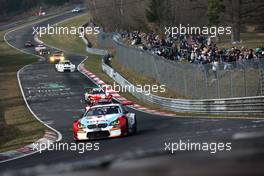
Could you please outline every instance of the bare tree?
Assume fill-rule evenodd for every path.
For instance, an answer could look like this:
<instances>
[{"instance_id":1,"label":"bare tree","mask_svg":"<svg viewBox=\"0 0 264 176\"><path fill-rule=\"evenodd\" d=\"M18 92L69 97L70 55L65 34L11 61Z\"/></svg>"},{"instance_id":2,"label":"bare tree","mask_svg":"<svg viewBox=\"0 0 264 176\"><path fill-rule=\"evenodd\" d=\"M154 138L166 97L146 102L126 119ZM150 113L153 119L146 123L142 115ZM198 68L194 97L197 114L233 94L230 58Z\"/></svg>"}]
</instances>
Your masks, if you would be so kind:
<instances>
[{"instance_id":1,"label":"bare tree","mask_svg":"<svg viewBox=\"0 0 264 176\"><path fill-rule=\"evenodd\" d=\"M106 30L113 31L121 29L128 29L126 30L137 29L148 30L148 28L153 29L149 24L145 14L146 10L149 9L149 2L152 0L86 0L93 18ZM223 0L223 3L226 8L225 13L222 13L219 17L219 25L231 25L233 29L232 41L240 41L240 32L243 31L248 24L256 25L263 24L264 8L264 0ZM160 9L166 12L162 19L159 21L166 25L174 25L176 26L180 24L186 25L188 24L192 26L202 26L209 25L208 16L208 0L163 0L165 5Z\"/></svg>"},{"instance_id":2,"label":"bare tree","mask_svg":"<svg viewBox=\"0 0 264 176\"><path fill-rule=\"evenodd\" d=\"M230 24L231 22L232 28L232 41L237 42L241 41L240 40L240 35L241 31L245 26L247 24L253 24L258 25L263 23L264 7L264 1L262 0L227 0L226 4L228 5L226 6L229 10L227 12L227 19L231 19Z\"/></svg>"}]
</instances>

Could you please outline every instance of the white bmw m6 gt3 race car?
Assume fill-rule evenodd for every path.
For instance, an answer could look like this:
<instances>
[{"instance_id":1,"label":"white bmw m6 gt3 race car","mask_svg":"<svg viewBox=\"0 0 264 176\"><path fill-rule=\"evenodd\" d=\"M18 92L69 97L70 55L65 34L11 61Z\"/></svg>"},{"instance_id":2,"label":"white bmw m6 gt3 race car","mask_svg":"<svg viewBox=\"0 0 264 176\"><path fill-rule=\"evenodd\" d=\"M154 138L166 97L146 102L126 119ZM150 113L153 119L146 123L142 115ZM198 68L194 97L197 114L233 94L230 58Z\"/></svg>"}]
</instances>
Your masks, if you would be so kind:
<instances>
[{"instance_id":1,"label":"white bmw m6 gt3 race car","mask_svg":"<svg viewBox=\"0 0 264 176\"><path fill-rule=\"evenodd\" d=\"M68 72L66 71L70 72L74 72L76 70L76 66L73 64L68 60L64 60L62 61L58 62L60 63L55 64L55 67L56 71L61 72Z\"/></svg>"},{"instance_id":2,"label":"white bmw m6 gt3 race car","mask_svg":"<svg viewBox=\"0 0 264 176\"><path fill-rule=\"evenodd\" d=\"M122 136L131 135L136 133L137 129L136 115L133 113L129 113L123 105L119 104L110 104L106 105L100 105L94 106L85 112L81 119L73 121L73 137L75 141L88 140L107 138L122 137Z\"/></svg>"}]
</instances>

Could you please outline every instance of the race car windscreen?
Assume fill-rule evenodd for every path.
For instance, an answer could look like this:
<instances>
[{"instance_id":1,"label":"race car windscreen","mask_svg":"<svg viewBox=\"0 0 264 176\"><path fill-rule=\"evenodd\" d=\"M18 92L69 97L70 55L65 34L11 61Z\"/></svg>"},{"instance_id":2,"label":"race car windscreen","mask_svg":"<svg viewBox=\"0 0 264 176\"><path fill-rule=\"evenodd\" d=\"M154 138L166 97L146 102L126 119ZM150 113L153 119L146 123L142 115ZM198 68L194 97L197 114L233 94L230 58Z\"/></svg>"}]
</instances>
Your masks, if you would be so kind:
<instances>
[{"instance_id":1,"label":"race car windscreen","mask_svg":"<svg viewBox=\"0 0 264 176\"><path fill-rule=\"evenodd\" d=\"M92 116L104 115L117 114L121 113L121 110L119 106L107 106L105 107L99 107L93 108L86 112L87 113L83 116L87 117Z\"/></svg>"}]
</instances>

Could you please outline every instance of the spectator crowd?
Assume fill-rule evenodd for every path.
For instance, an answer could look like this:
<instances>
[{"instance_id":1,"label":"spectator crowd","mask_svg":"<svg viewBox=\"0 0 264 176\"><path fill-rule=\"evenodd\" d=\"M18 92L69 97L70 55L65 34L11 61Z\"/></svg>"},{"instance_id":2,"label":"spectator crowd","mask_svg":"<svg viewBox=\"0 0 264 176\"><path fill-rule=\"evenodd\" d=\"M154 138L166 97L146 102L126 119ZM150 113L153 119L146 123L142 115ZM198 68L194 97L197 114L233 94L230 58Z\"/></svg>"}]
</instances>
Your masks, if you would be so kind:
<instances>
[{"instance_id":1,"label":"spectator crowd","mask_svg":"<svg viewBox=\"0 0 264 176\"><path fill-rule=\"evenodd\" d=\"M137 31L130 32L124 31L120 33L123 39L128 42L132 45L137 46L145 50L151 51L152 53L170 60L179 61L186 60L191 63L202 64L226 63L237 62L243 63L242 62L256 58L264 58L264 48L259 48L253 49L244 48L238 49L237 47L227 48L218 48L214 42L212 42L211 38L206 36L198 35L193 36L189 35L181 36L180 35L173 38L171 36L167 36L163 38L158 35L154 33L145 33ZM226 64L226 68L228 68L228 64Z\"/></svg>"}]
</instances>

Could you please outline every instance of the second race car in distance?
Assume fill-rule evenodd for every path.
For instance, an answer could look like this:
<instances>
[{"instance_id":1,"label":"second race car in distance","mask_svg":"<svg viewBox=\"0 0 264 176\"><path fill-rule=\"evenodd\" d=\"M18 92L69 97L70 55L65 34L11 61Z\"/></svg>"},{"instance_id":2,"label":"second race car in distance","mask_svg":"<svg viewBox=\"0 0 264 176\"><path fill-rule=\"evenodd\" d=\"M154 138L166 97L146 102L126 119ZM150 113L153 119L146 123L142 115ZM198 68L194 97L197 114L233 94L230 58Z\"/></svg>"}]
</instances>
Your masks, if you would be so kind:
<instances>
[{"instance_id":1,"label":"second race car in distance","mask_svg":"<svg viewBox=\"0 0 264 176\"><path fill-rule=\"evenodd\" d=\"M26 47L34 47L35 45L31 42L33 41L26 41L24 45Z\"/></svg>"},{"instance_id":2,"label":"second race car in distance","mask_svg":"<svg viewBox=\"0 0 264 176\"><path fill-rule=\"evenodd\" d=\"M75 7L74 10L73 8L71 12L74 13L78 13L82 11L80 7Z\"/></svg>"},{"instance_id":3,"label":"second race car in distance","mask_svg":"<svg viewBox=\"0 0 264 176\"><path fill-rule=\"evenodd\" d=\"M40 49L38 53L38 55L42 56L47 55L51 54L50 53L50 52L47 48L45 49Z\"/></svg>"},{"instance_id":4,"label":"second race car in distance","mask_svg":"<svg viewBox=\"0 0 264 176\"><path fill-rule=\"evenodd\" d=\"M106 105L99 105L91 107L84 114L79 120L75 120L73 124L73 137L75 141L97 139L118 137L135 134L137 131L137 126L136 115L127 111L127 110L123 105L119 104L108 104Z\"/></svg>"},{"instance_id":5,"label":"second race car in distance","mask_svg":"<svg viewBox=\"0 0 264 176\"><path fill-rule=\"evenodd\" d=\"M35 47L35 51L38 52L43 49L47 49L47 47L41 44L39 44Z\"/></svg>"},{"instance_id":6,"label":"second race car in distance","mask_svg":"<svg viewBox=\"0 0 264 176\"><path fill-rule=\"evenodd\" d=\"M64 61L65 59L64 55L62 51L57 51L53 53L49 58L49 63L58 63L60 61Z\"/></svg>"},{"instance_id":7,"label":"second race car in distance","mask_svg":"<svg viewBox=\"0 0 264 176\"><path fill-rule=\"evenodd\" d=\"M55 64L55 67L56 71L61 72L74 72L76 70L76 66L75 65L70 62L72 61L66 60L62 60L64 61L59 61L59 63Z\"/></svg>"},{"instance_id":8,"label":"second race car in distance","mask_svg":"<svg viewBox=\"0 0 264 176\"><path fill-rule=\"evenodd\" d=\"M99 104L107 104L112 103L112 95L108 92L106 92L108 91L101 88L86 88L85 91L84 95L85 101L88 106L93 106Z\"/></svg>"}]
</instances>

